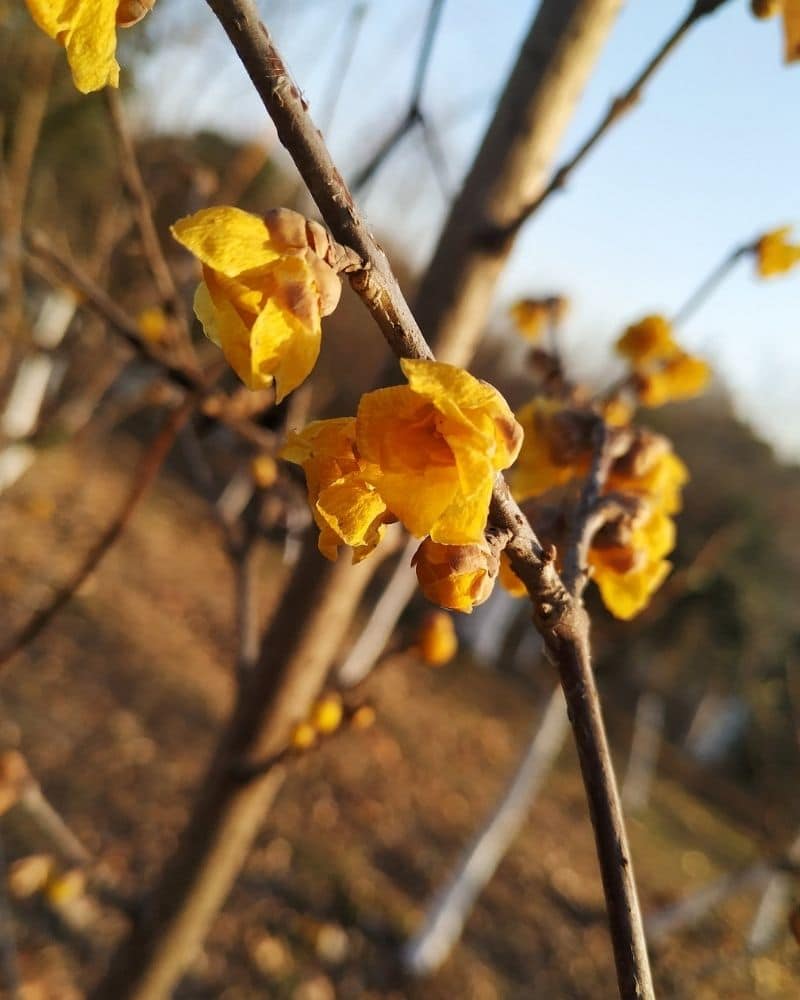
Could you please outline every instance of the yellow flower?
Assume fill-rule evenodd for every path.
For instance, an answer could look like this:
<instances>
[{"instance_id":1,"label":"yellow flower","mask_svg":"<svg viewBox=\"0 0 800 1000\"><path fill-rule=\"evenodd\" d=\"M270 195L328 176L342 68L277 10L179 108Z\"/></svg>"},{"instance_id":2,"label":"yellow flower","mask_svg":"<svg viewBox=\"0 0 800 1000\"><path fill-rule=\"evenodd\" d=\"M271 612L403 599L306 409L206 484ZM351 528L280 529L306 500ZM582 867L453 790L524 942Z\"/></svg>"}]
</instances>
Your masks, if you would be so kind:
<instances>
[{"instance_id":1,"label":"yellow flower","mask_svg":"<svg viewBox=\"0 0 800 1000\"><path fill-rule=\"evenodd\" d=\"M785 59L787 63L800 59L800 0L751 0L751 7L754 15L759 18L770 18L779 12L783 13L785 42Z\"/></svg>"},{"instance_id":2,"label":"yellow flower","mask_svg":"<svg viewBox=\"0 0 800 1000\"><path fill-rule=\"evenodd\" d=\"M524 440L519 456L510 476L512 490L518 500L539 496L548 490L565 484L588 470L592 442L583 433L588 425L578 419L577 412L569 410L556 400L536 397L518 411L516 416L524 431Z\"/></svg>"},{"instance_id":3,"label":"yellow flower","mask_svg":"<svg viewBox=\"0 0 800 1000\"><path fill-rule=\"evenodd\" d=\"M629 493L648 501L666 514L677 513L681 508L681 490L689 479L689 473L687 467L672 449L669 441L663 436L640 430L629 452L615 463L608 478L606 491Z\"/></svg>"},{"instance_id":4,"label":"yellow flower","mask_svg":"<svg viewBox=\"0 0 800 1000\"><path fill-rule=\"evenodd\" d=\"M701 359L684 352L680 352L657 369L641 374L637 380L638 398L643 405L651 408L697 396L705 390L711 378L711 370L708 364Z\"/></svg>"},{"instance_id":5,"label":"yellow flower","mask_svg":"<svg viewBox=\"0 0 800 1000\"><path fill-rule=\"evenodd\" d=\"M627 426L632 420L634 413L632 405L627 401L615 396L604 403L602 409L603 416L607 424L611 427L618 427Z\"/></svg>"},{"instance_id":6,"label":"yellow flower","mask_svg":"<svg viewBox=\"0 0 800 1000\"><path fill-rule=\"evenodd\" d=\"M637 323L629 326L616 343L616 350L628 359L636 370L647 363L669 359L677 354L680 349L673 339L671 326L667 319L659 315L648 315Z\"/></svg>"},{"instance_id":7,"label":"yellow flower","mask_svg":"<svg viewBox=\"0 0 800 1000\"><path fill-rule=\"evenodd\" d=\"M137 315L137 326L143 339L150 343L158 344L163 340L169 325L167 318L163 310L158 306L152 306L144 309Z\"/></svg>"},{"instance_id":8,"label":"yellow flower","mask_svg":"<svg viewBox=\"0 0 800 1000\"><path fill-rule=\"evenodd\" d=\"M800 262L800 245L790 244L789 237L792 227L788 226L770 232L762 236L756 244L756 262L759 275L764 278L768 278L786 273ZM800 38L797 45L800 47Z\"/></svg>"},{"instance_id":9,"label":"yellow flower","mask_svg":"<svg viewBox=\"0 0 800 1000\"><path fill-rule=\"evenodd\" d=\"M380 494L364 477L365 466L355 454L356 418L339 418L312 422L300 433L291 433L279 456L304 467L306 477L309 501L315 521L320 529L318 544L320 552L330 560L336 560L340 544L353 546L353 561L358 562L371 552L380 540L386 522L392 519Z\"/></svg>"},{"instance_id":10,"label":"yellow flower","mask_svg":"<svg viewBox=\"0 0 800 1000\"><path fill-rule=\"evenodd\" d=\"M626 544L615 543L604 546L600 537L596 538L589 552L589 564L605 605L618 619L629 620L642 610L670 572L671 565L665 558L675 545L675 526L671 516L680 509L682 487L688 479L688 471L683 462L673 453L668 439L640 430L627 454L616 462L607 481L606 491L633 495L641 502Z\"/></svg>"},{"instance_id":11,"label":"yellow flower","mask_svg":"<svg viewBox=\"0 0 800 1000\"><path fill-rule=\"evenodd\" d=\"M179 221L172 228L173 236L203 263L203 280L195 294L194 310L207 336L221 348L230 365L248 388L255 390L276 383L276 398L278 402L308 377L320 351L321 317L333 312L340 295L340 279L314 248L321 227L286 209L275 210L263 218L232 207L211 207Z\"/></svg>"},{"instance_id":12,"label":"yellow flower","mask_svg":"<svg viewBox=\"0 0 800 1000\"><path fill-rule=\"evenodd\" d=\"M553 296L545 298L533 299L523 299L514 303L509 310L510 316L520 332L527 340L534 342L540 339L549 323L557 323L563 320L569 306L568 300L562 296Z\"/></svg>"},{"instance_id":13,"label":"yellow flower","mask_svg":"<svg viewBox=\"0 0 800 1000\"><path fill-rule=\"evenodd\" d=\"M274 458L268 453L262 453L252 458L250 465L250 470L251 476L256 485L261 489L267 489L277 481L279 473L277 464Z\"/></svg>"},{"instance_id":14,"label":"yellow flower","mask_svg":"<svg viewBox=\"0 0 800 1000\"><path fill-rule=\"evenodd\" d=\"M523 433L504 399L494 388L453 366L428 360L403 360L400 365L410 384L365 393L360 402L356 420L357 451L365 466L365 478L377 489L390 511L418 538L429 534L434 541L446 544L464 544L481 541L487 521L490 498L496 473L510 465L518 455Z\"/></svg>"},{"instance_id":15,"label":"yellow flower","mask_svg":"<svg viewBox=\"0 0 800 1000\"><path fill-rule=\"evenodd\" d=\"M441 666L449 662L455 655L458 649L458 640L452 617L444 611L434 611L427 615L423 622L418 635L418 646L421 657L428 664L432 666Z\"/></svg>"},{"instance_id":16,"label":"yellow flower","mask_svg":"<svg viewBox=\"0 0 800 1000\"><path fill-rule=\"evenodd\" d=\"M423 541L412 560L422 592L432 602L444 608L470 614L472 609L486 601L491 594L498 571L498 561L486 544L450 545L439 544L428 538Z\"/></svg>"},{"instance_id":17,"label":"yellow flower","mask_svg":"<svg viewBox=\"0 0 800 1000\"><path fill-rule=\"evenodd\" d=\"M107 85L117 87L119 80L119 66L115 58L117 27L128 27L140 20L152 7L156 0L27 0L28 7L35 22L44 32L65 47L75 86L84 94L101 89Z\"/></svg>"}]
</instances>

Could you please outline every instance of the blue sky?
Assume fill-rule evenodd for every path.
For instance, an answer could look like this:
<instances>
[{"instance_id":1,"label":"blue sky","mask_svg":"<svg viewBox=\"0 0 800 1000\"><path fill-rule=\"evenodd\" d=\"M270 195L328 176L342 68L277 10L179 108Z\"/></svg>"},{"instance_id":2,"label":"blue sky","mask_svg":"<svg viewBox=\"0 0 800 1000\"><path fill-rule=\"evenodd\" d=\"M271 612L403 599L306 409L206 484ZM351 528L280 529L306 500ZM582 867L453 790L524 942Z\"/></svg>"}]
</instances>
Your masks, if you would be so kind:
<instances>
[{"instance_id":1,"label":"blue sky","mask_svg":"<svg viewBox=\"0 0 800 1000\"><path fill-rule=\"evenodd\" d=\"M728 0L723 9L698 25L649 84L642 104L615 127L577 171L567 192L554 198L523 232L497 296L497 316L516 295L563 290L574 302L567 330L567 350L581 375L597 375L607 364L610 343L625 324L650 311L673 312L704 274L731 248L781 224L800 223L800 65L783 66L780 23L753 20L747 0ZM796 399L800 364L800 272L767 283L756 281L746 260L682 332L686 346L706 354L730 388L739 412L784 455L800 459L800 416ZM209 127L274 143L262 109L209 12L192 0L162 0L149 24L156 45L138 73L149 124L162 129ZM534 0L447 0L427 81L424 104L446 153L449 185L456 187L483 132L497 94L537 4ZM362 22L357 47L329 134L330 146L346 177L358 169L403 113L429 0L370 0ZM391 160L363 202L371 222L422 267L431 250L446 207L417 139L410 139ZM350 0L272 0L261 8L315 114L324 114L353 6ZM628 0L563 142L562 154L569 154L691 4L688 0Z\"/></svg>"}]
</instances>

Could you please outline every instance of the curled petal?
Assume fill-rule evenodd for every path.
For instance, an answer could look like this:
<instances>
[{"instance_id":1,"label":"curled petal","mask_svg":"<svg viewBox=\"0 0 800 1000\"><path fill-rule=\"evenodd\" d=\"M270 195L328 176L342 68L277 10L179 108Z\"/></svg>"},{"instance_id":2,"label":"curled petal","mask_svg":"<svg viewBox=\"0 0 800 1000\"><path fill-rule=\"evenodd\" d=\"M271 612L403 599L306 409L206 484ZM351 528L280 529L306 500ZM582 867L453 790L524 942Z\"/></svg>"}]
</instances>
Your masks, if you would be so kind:
<instances>
[{"instance_id":1,"label":"curled petal","mask_svg":"<svg viewBox=\"0 0 800 1000\"><path fill-rule=\"evenodd\" d=\"M117 87L119 79L119 66L115 58L117 0L27 0L29 9L36 23L44 32L64 45L76 88L83 93L93 92L109 85Z\"/></svg>"},{"instance_id":2,"label":"curled petal","mask_svg":"<svg viewBox=\"0 0 800 1000\"><path fill-rule=\"evenodd\" d=\"M213 206L199 211L191 216L179 220L170 228L174 238L207 266L229 277L234 277L275 260L281 255L271 242L269 231L263 219L251 213L229 206Z\"/></svg>"}]
</instances>

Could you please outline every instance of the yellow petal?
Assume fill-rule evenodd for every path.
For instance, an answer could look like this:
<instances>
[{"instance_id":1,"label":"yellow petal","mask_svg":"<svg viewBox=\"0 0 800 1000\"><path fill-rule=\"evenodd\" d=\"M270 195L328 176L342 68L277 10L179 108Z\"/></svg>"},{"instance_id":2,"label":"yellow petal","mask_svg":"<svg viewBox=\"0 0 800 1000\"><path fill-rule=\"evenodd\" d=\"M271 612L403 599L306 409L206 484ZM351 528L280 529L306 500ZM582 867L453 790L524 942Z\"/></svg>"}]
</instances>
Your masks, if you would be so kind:
<instances>
[{"instance_id":1,"label":"yellow petal","mask_svg":"<svg viewBox=\"0 0 800 1000\"><path fill-rule=\"evenodd\" d=\"M208 288L205 282L201 282L196 290L193 303L194 313L201 325L206 336L217 346L221 346L217 317L217 310L212 299Z\"/></svg>"},{"instance_id":2,"label":"yellow petal","mask_svg":"<svg viewBox=\"0 0 800 1000\"><path fill-rule=\"evenodd\" d=\"M610 612L616 617L623 620L630 620L646 607L652 596L669 574L672 567L668 561L659 561L646 564L643 568L620 574L597 569L594 579L598 586L604 603Z\"/></svg>"},{"instance_id":3,"label":"yellow petal","mask_svg":"<svg viewBox=\"0 0 800 1000\"><path fill-rule=\"evenodd\" d=\"M251 368L250 380L247 384L251 387L270 384L274 376L276 384L276 402L280 403L285 396L303 382L312 371L320 350L321 328L311 329L298 322L294 316L281 307L273 300L268 300L254 324L250 334Z\"/></svg>"},{"instance_id":4,"label":"yellow petal","mask_svg":"<svg viewBox=\"0 0 800 1000\"><path fill-rule=\"evenodd\" d=\"M316 505L322 517L344 543L352 547L367 546L373 549L379 539L377 532L378 523L386 511L386 505L380 495L363 480L356 472L334 482L321 491Z\"/></svg>"},{"instance_id":5,"label":"yellow petal","mask_svg":"<svg viewBox=\"0 0 800 1000\"><path fill-rule=\"evenodd\" d=\"M487 521L493 483L493 478L490 474L482 483L466 494L459 489L451 502L431 526L429 532L432 539L437 542L450 545L462 545L478 541L483 536Z\"/></svg>"},{"instance_id":6,"label":"yellow petal","mask_svg":"<svg viewBox=\"0 0 800 1000\"><path fill-rule=\"evenodd\" d=\"M269 231L263 218L231 206L216 206L201 210L193 215L179 220L170 228L174 238L206 265L229 277L234 277L278 259L279 254L271 242Z\"/></svg>"},{"instance_id":7,"label":"yellow petal","mask_svg":"<svg viewBox=\"0 0 800 1000\"><path fill-rule=\"evenodd\" d=\"M27 0L29 9L38 26L49 35L64 45L75 85L83 94L98 90L107 85L118 86L119 68L115 58L117 0Z\"/></svg>"},{"instance_id":8,"label":"yellow petal","mask_svg":"<svg viewBox=\"0 0 800 1000\"><path fill-rule=\"evenodd\" d=\"M680 350L673 339L671 325L666 318L660 315L649 315L627 328L616 344L617 351L629 359L633 366L637 368L650 362L664 360L674 356Z\"/></svg>"},{"instance_id":9,"label":"yellow petal","mask_svg":"<svg viewBox=\"0 0 800 1000\"><path fill-rule=\"evenodd\" d=\"M800 60L800 0L783 0L783 12L785 43L785 61L789 63Z\"/></svg>"},{"instance_id":10,"label":"yellow petal","mask_svg":"<svg viewBox=\"0 0 800 1000\"><path fill-rule=\"evenodd\" d=\"M764 234L758 241L756 245L756 262L759 275L764 278L768 278L785 274L800 262L800 246L790 243L791 226L786 226Z\"/></svg>"},{"instance_id":11,"label":"yellow petal","mask_svg":"<svg viewBox=\"0 0 800 1000\"><path fill-rule=\"evenodd\" d=\"M400 364L412 391L426 398L446 417L465 428L470 428L485 441L496 470L506 468L517 458L522 442L522 432L504 398L495 388L475 378L467 372L457 367L433 361L404 359Z\"/></svg>"}]
</instances>

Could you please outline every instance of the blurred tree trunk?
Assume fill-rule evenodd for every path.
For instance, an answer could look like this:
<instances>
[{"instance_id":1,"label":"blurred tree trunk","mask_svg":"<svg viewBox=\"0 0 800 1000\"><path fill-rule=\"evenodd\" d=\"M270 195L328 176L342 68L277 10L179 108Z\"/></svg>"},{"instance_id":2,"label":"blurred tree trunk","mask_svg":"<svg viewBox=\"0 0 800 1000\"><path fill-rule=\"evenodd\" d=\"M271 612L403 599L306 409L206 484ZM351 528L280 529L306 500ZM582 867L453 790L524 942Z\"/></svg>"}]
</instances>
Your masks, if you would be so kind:
<instances>
[{"instance_id":1,"label":"blurred tree trunk","mask_svg":"<svg viewBox=\"0 0 800 1000\"><path fill-rule=\"evenodd\" d=\"M203 942L210 925L227 896L280 785L284 771L279 767L246 782L237 778L234 765L267 757L285 746L292 724L305 716L323 684L366 585L380 562L376 556L353 568L343 556L337 564L323 564L313 539L307 539L287 590L264 637L258 662L244 685L180 842L152 891L145 913L122 943L92 996L106 1000L167 998ZM488 222L501 222L537 193L559 140L622 0L543 0L467 184L446 227L421 302L428 305L422 327L439 342L447 361L466 365L471 357L510 245L486 250L481 236ZM432 310L440 295L448 308ZM442 267L443 248L448 248L447 269ZM467 314L471 322L458 325Z\"/></svg>"},{"instance_id":2,"label":"blurred tree trunk","mask_svg":"<svg viewBox=\"0 0 800 1000\"><path fill-rule=\"evenodd\" d=\"M451 212L417 297L414 314L439 360L465 366L475 351L489 312L496 283L512 249L516 233L513 223L546 186L554 157L577 102L622 4L622 0L544 0L524 43L488 131Z\"/></svg>"}]
</instances>

